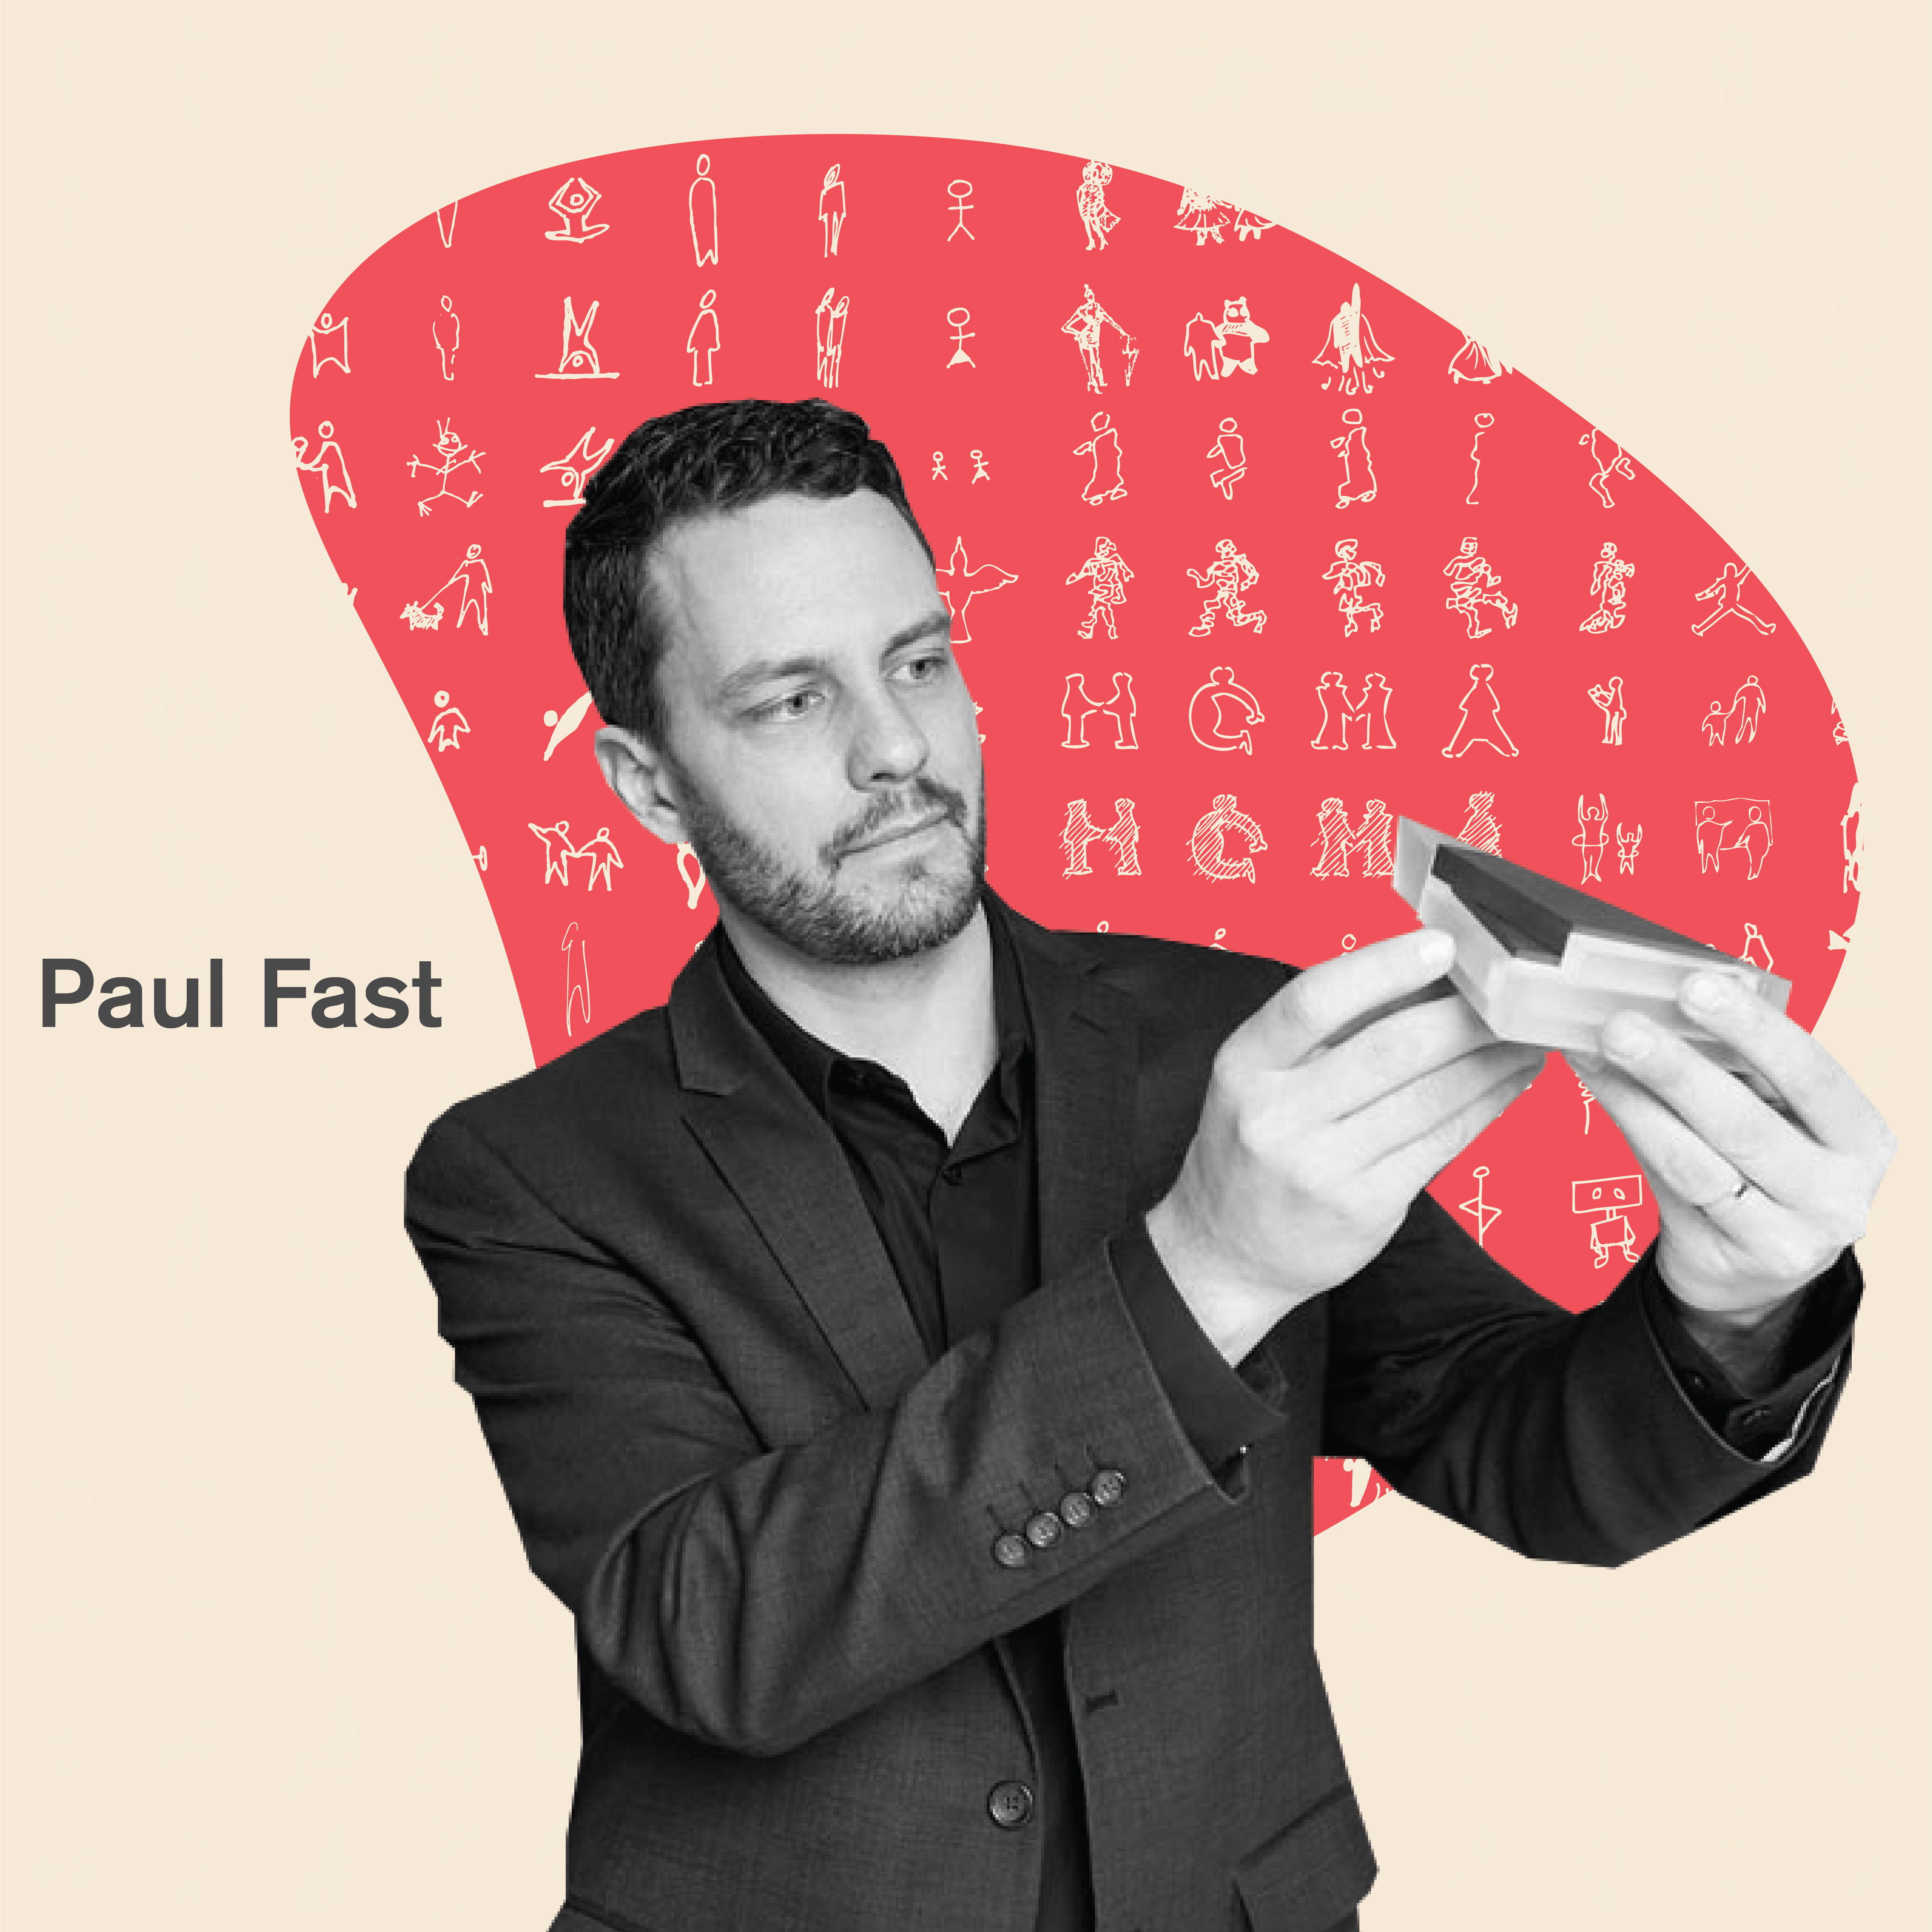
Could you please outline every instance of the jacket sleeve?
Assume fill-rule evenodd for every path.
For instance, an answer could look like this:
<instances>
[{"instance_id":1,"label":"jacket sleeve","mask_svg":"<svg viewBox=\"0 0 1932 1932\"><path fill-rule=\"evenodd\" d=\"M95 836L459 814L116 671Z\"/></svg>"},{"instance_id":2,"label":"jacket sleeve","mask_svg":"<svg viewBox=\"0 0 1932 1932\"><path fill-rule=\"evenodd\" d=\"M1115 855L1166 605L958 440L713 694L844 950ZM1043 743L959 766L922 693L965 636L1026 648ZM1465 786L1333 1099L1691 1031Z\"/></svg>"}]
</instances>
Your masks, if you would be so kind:
<instances>
[{"instance_id":1,"label":"jacket sleeve","mask_svg":"<svg viewBox=\"0 0 1932 1932\"><path fill-rule=\"evenodd\" d=\"M1730 1441L1707 1420L1674 1369L1645 1304L1660 1297L1653 1251L1646 1253L1600 1305L1574 1315L1538 1295L1494 1260L1426 1193L1418 1198L1398 1235L1369 1267L1333 1292L1322 1444L1326 1453L1364 1456L1401 1492L1512 1549L1534 1557L1611 1566L1657 1547L1809 1473L1848 1372L1850 1324L1860 1291L1857 1263L1848 1251L1820 1284L1834 1330L1814 1364L1791 1445L1768 1463Z\"/></svg>"},{"instance_id":2,"label":"jacket sleeve","mask_svg":"<svg viewBox=\"0 0 1932 1932\"><path fill-rule=\"evenodd\" d=\"M1195 1450L1136 1330L1104 1245L938 1360L883 1409L834 1409L808 1440L765 1442L668 1297L547 1205L492 1146L449 1116L427 1135L408 1175L405 1223L438 1296L440 1327L479 1418L534 1571L568 1608L598 1667L658 1720L696 1738L749 1755L778 1754L1064 1603L1149 1549L1241 1507L1247 1476L1239 1460L1219 1483Z\"/></svg>"}]
</instances>

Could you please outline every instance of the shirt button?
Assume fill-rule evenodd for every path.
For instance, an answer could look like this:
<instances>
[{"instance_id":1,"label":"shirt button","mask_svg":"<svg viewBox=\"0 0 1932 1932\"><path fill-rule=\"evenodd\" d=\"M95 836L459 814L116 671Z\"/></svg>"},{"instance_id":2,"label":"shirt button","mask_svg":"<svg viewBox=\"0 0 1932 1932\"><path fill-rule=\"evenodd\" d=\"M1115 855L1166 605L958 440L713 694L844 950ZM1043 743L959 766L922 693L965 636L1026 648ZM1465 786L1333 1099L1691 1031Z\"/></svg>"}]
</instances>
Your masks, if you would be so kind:
<instances>
[{"instance_id":1,"label":"shirt button","mask_svg":"<svg viewBox=\"0 0 1932 1932\"><path fill-rule=\"evenodd\" d=\"M1023 1567L1030 1561L1030 1551L1027 1540L1017 1533L1008 1531L998 1537L992 1547L994 1560L1003 1567L1014 1569Z\"/></svg>"},{"instance_id":2,"label":"shirt button","mask_svg":"<svg viewBox=\"0 0 1932 1932\"><path fill-rule=\"evenodd\" d=\"M1083 1491L1076 1490L1070 1492L1061 1498L1058 1505L1058 1514L1068 1528L1077 1530L1084 1528L1093 1521L1096 1510L1093 1498Z\"/></svg>"},{"instance_id":3,"label":"shirt button","mask_svg":"<svg viewBox=\"0 0 1932 1932\"><path fill-rule=\"evenodd\" d=\"M1064 1533L1064 1525L1059 1516L1049 1510L1035 1513L1027 1522L1024 1532L1026 1539L1034 1548L1042 1550L1051 1549L1060 1542Z\"/></svg>"},{"instance_id":4,"label":"shirt button","mask_svg":"<svg viewBox=\"0 0 1932 1932\"><path fill-rule=\"evenodd\" d=\"M1102 1509L1114 1507L1120 1501L1126 1486L1124 1473L1115 1468L1106 1468L1096 1472L1089 1486L1094 1503Z\"/></svg>"},{"instance_id":5,"label":"shirt button","mask_svg":"<svg viewBox=\"0 0 1932 1932\"><path fill-rule=\"evenodd\" d=\"M955 1186L960 1185L962 1179L962 1170L958 1165L949 1164L940 1169L940 1177L947 1185Z\"/></svg>"},{"instance_id":6,"label":"shirt button","mask_svg":"<svg viewBox=\"0 0 1932 1932\"><path fill-rule=\"evenodd\" d=\"M1683 1379L1687 1390L1694 1395L1702 1395L1707 1391L1708 1385L1706 1378L1699 1372L1693 1370L1685 1372Z\"/></svg>"},{"instance_id":7,"label":"shirt button","mask_svg":"<svg viewBox=\"0 0 1932 1932\"><path fill-rule=\"evenodd\" d=\"M1768 1408L1760 1406L1752 1406L1741 1411L1736 1418L1736 1427L1748 1431L1758 1428L1768 1420L1770 1412Z\"/></svg>"},{"instance_id":8,"label":"shirt button","mask_svg":"<svg viewBox=\"0 0 1932 1932\"><path fill-rule=\"evenodd\" d=\"M1034 1794L1026 1785L1016 1780L1003 1780L992 1787L987 1800L988 1813L995 1824L1002 1829L1013 1830L1024 1825L1032 1816L1034 1803Z\"/></svg>"}]
</instances>

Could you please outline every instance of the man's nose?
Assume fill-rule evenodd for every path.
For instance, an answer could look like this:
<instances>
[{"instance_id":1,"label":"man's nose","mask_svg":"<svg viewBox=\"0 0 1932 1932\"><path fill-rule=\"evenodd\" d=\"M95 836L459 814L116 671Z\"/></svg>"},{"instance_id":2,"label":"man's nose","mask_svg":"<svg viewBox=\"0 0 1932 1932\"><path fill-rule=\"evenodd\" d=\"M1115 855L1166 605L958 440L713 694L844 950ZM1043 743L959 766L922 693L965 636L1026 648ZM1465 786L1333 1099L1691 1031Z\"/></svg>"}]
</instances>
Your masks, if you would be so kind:
<instances>
[{"instance_id":1,"label":"man's nose","mask_svg":"<svg viewBox=\"0 0 1932 1932\"><path fill-rule=\"evenodd\" d=\"M848 776L854 786L866 789L884 780L902 780L919 772L926 761L929 750L927 738L904 704L890 687L881 685L862 692L856 700L856 714L848 750Z\"/></svg>"}]
</instances>

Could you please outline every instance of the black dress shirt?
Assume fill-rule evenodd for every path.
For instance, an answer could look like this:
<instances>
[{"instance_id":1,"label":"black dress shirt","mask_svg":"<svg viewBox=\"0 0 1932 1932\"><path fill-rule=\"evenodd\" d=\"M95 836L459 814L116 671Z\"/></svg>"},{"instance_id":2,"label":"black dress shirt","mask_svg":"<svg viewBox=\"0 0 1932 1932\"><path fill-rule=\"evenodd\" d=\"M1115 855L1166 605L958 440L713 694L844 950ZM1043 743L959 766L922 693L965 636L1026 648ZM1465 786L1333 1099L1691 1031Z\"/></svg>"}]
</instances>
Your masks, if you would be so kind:
<instances>
[{"instance_id":1,"label":"black dress shirt","mask_svg":"<svg viewBox=\"0 0 1932 1932\"><path fill-rule=\"evenodd\" d=\"M760 988L721 930L720 965L737 1003L838 1138L931 1359L988 1324L1040 1282L1032 1027L1012 945L998 906L988 901L998 1059L952 1143L924 1113L902 1078L879 1063L843 1054L799 1027ZM1748 1399L1684 1331L1656 1273L1653 1251L1638 1264L1642 1306L1681 1388L1708 1423L1740 1453L1762 1454L1799 1433L1810 1400L1834 1372L1857 1298L1856 1266L1846 1257L1815 1284L1788 1345L1776 1388ZM1042 1861L1037 1932L1091 1932L1094 1913L1084 1798L1065 1682L1059 1618L1052 1615L1012 1631L1003 1643L1036 1756L1028 1814L1016 1827L1041 1833ZM1216 1471L1284 1420L1223 1359L1186 1308L1138 1215L1108 1245L1129 1313L1181 1425L1208 1468ZM1011 1767L988 1766L988 1782L1011 1780Z\"/></svg>"}]
</instances>

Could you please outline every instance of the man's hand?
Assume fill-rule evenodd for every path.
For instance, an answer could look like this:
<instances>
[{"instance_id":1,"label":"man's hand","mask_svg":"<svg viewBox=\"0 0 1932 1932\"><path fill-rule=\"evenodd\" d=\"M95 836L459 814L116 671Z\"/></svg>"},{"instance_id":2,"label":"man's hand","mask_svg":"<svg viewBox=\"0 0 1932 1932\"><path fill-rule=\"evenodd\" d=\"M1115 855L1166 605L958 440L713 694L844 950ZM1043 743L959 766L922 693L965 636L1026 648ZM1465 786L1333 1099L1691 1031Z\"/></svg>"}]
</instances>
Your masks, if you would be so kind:
<instances>
[{"instance_id":1,"label":"man's hand","mask_svg":"<svg viewBox=\"0 0 1932 1932\"><path fill-rule=\"evenodd\" d=\"M1368 947L1304 972L1228 1036L1218 1051L1198 1125L1174 1187L1148 1215L1148 1233L1179 1292L1225 1360L1238 1363L1294 1306L1347 1279L1367 1263L1393 1236L1418 1191L1528 1086L1544 1060L1540 1048L1497 1042L1463 998L1436 983L1454 954L1448 936L1423 930Z\"/></svg>"},{"instance_id":2,"label":"man's hand","mask_svg":"<svg viewBox=\"0 0 1932 1932\"><path fill-rule=\"evenodd\" d=\"M1862 1234L1870 1203L1897 1144L1885 1122L1844 1070L1802 1028L1725 978L1700 974L1686 983L1682 1003L1692 1020L1738 1049L1780 1103L1774 1106L1687 1042L1633 1012L1615 1015L1603 1032L1607 1065L1576 1056L1576 1069L1624 1133L1651 1182L1660 1215L1658 1267L1678 1301L1717 1321L1747 1330L1766 1320Z\"/></svg>"}]
</instances>

